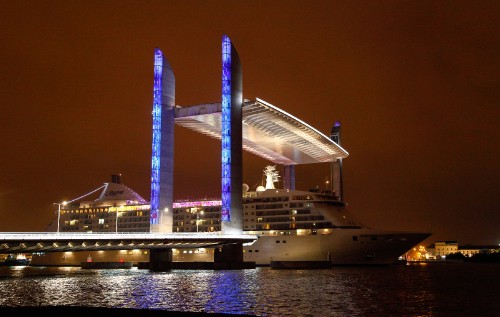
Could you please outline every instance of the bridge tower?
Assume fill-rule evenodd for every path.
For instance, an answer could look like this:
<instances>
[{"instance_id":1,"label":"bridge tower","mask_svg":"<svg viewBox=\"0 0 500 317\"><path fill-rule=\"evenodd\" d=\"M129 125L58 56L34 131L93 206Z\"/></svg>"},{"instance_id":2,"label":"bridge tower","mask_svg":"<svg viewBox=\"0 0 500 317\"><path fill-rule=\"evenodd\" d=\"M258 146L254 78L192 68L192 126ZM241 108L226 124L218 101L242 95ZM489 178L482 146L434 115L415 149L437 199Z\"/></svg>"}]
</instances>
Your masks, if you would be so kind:
<instances>
[{"instance_id":1,"label":"bridge tower","mask_svg":"<svg viewBox=\"0 0 500 317\"><path fill-rule=\"evenodd\" d=\"M150 232L172 232L173 224L173 176L174 154L174 129L175 107L175 78L171 67L167 60L160 49L156 48L154 55L154 72L153 117L151 189Z\"/></svg>"},{"instance_id":2,"label":"bridge tower","mask_svg":"<svg viewBox=\"0 0 500 317\"><path fill-rule=\"evenodd\" d=\"M338 158L337 160L331 163L331 176L332 190L335 191L337 196L343 201L343 186L342 163L342 158ZM330 135L330 139L336 143L341 147L341 125L340 121L336 121L332 127Z\"/></svg>"},{"instance_id":3,"label":"bridge tower","mask_svg":"<svg viewBox=\"0 0 500 317\"><path fill-rule=\"evenodd\" d=\"M240 61L238 54L230 39L227 35L223 35L222 42L222 128L221 134L222 150L221 156L222 178L222 206L221 229L224 234L240 234L243 232L242 215L242 106L243 102L242 87L242 73Z\"/></svg>"},{"instance_id":4,"label":"bridge tower","mask_svg":"<svg viewBox=\"0 0 500 317\"><path fill-rule=\"evenodd\" d=\"M222 41L222 101L221 140L222 144L221 159L221 188L222 204L221 231L226 234L239 234L243 233L242 214L242 107L243 103L242 86L242 74L239 56L229 37L224 35ZM153 115L152 161L151 184L151 211L150 215L151 232L172 232L173 222L173 187L175 100L175 78L171 67L160 49L155 49Z\"/></svg>"}]
</instances>

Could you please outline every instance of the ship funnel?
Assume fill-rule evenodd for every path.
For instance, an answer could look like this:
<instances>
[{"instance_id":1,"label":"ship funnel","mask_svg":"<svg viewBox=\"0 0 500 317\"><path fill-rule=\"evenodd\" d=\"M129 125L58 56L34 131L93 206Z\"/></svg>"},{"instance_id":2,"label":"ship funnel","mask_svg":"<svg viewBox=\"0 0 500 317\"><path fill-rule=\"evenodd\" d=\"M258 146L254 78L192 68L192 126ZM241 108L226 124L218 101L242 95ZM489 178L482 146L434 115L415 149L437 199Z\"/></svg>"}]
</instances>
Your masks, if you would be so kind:
<instances>
[{"instance_id":1,"label":"ship funnel","mask_svg":"<svg viewBox=\"0 0 500 317\"><path fill-rule=\"evenodd\" d=\"M342 158L338 158L336 161L331 163L331 174L330 178L331 178L332 189L337 197L338 196L343 201L343 190L342 167ZM330 135L330 139L336 143L341 147L341 125L340 121L336 121L332 127Z\"/></svg>"}]
</instances>

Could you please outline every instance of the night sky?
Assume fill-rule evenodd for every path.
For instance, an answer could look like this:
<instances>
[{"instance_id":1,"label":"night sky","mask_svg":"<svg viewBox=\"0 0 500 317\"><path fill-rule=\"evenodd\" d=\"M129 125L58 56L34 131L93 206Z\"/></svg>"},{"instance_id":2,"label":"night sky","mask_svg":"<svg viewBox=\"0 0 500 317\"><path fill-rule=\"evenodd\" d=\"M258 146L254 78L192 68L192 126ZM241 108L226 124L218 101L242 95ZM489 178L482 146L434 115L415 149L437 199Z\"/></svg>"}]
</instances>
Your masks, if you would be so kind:
<instances>
[{"instance_id":1,"label":"night sky","mask_svg":"<svg viewBox=\"0 0 500 317\"><path fill-rule=\"evenodd\" d=\"M183 106L221 101L221 40L224 33L232 39L242 62L244 99L260 98L292 114L327 134L336 120L342 121L342 145L350 154L344 161L344 196L351 210L366 224L374 228L432 232L427 244L437 240L455 240L462 244L500 244L500 101L500 1L124 1L0 1L0 145L0 231L44 231L58 211L52 203L75 198L111 181L111 174L122 173L122 181L149 201L150 192L153 78L153 57L155 47L162 49L176 76L176 104ZM174 199L220 197L220 142L181 127L176 127ZM314 164L296 167L296 188L307 189L324 186L329 173L329 164ZM262 169L270 163L250 154L244 154L244 181L253 189L262 182Z\"/></svg>"}]
</instances>

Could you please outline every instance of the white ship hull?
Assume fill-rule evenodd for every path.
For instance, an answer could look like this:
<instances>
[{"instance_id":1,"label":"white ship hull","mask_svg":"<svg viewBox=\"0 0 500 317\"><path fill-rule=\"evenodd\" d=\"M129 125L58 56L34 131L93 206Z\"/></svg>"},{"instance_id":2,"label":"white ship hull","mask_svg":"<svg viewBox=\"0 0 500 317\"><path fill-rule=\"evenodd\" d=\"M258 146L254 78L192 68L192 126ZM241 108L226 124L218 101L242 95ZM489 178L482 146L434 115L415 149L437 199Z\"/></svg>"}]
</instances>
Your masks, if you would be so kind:
<instances>
[{"instance_id":1,"label":"white ship hull","mask_svg":"<svg viewBox=\"0 0 500 317\"><path fill-rule=\"evenodd\" d=\"M320 261L327 261L334 265L365 265L388 264L395 262L398 258L417 244L429 236L429 234L397 232L367 229L334 229L332 234L297 236L290 235L284 236L262 236L250 246L244 246L244 261L254 262L258 265L271 265L271 262ZM357 236L356 240L352 239Z\"/></svg>"}]
</instances>

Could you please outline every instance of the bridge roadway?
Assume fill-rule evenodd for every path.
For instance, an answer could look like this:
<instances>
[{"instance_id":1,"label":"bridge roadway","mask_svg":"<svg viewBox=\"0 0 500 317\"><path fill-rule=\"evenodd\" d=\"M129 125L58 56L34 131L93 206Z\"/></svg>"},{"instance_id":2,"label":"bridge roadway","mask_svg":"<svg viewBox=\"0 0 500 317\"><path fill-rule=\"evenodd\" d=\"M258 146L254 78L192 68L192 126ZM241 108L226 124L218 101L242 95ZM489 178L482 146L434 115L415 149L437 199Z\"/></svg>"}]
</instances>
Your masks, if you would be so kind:
<instances>
[{"instance_id":1,"label":"bridge roadway","mask_svg":"<svg viewBox=\"0 0 500 317\"><path fill-rule=\"evenodd\" d=\"M223 234L219 232L213 233L126 233L122 232L116 233L92 233L70 232L59 233L55 232L45 232L41 233L33 232L5 232L0 234L0 253L24 253L78 251L117 250L146 249L171 249L194 248L214 248L225 245L250 243L258 239L256 235L242 234Z\"/></svg>"}]
</instances>

